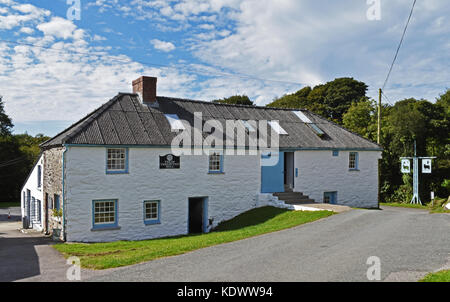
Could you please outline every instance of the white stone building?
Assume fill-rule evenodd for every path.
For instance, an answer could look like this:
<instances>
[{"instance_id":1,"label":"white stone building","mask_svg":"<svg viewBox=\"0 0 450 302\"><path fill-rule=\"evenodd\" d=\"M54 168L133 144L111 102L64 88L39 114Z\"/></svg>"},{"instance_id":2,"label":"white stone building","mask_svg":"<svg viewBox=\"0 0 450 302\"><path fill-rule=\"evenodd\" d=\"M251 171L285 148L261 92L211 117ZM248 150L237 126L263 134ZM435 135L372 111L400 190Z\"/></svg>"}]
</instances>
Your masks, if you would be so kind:
<instances>
[{"instance_id":1,"label":"white stone building","mask_svg":"<svg viewBox=\"0 0 450 302\"><path fill-rule=\"evenodd\" d=\"M378 207L377 195L378 181L378 160L381 156L381 147L307 110L293 110L251 106L231 105L171 98L156 96L156 78L143 77L133 82L133 93L121 93L84 118L42 145L42 156L40 162L42 177L41 191L33 187L36 180L34 169L24 188L22 205L27 205L27 190L37 190L41 203L41 227L47 232L61 228L61 238L68 241L96 242L120 240L136 240L209 231L220 223L250 209L269 204L282 206L286 203L291 204L315 201L371 208ZM199 122L203 130L212 119L224 125L229 121L236 122L233 131L244 135L244 141L234 137L225 144L231 134L220 130L217 125L200 133L200 145L194 136L188 140L193 147L184 150L200 151L200 155L177 154L171 147L174 138L188 132L195 133L193 126ZM202 142L214 135L224 140L225 149L220 145L205 148ZM255 137L260 140L267 138L270 148L260 145L256 148L251 142ZM52 217L52 211L56 206L62 210L62 218ZM240 152L245 154L231 155L226 151ZM278 147L272 139L276 136L279 140ZM260 126L267 124L267 134ZM201 120L196 113L202 113ZM30 217L25 210L24 217ZM269 160L274 164L265 165Z\"/></svg>"}]
</instances>

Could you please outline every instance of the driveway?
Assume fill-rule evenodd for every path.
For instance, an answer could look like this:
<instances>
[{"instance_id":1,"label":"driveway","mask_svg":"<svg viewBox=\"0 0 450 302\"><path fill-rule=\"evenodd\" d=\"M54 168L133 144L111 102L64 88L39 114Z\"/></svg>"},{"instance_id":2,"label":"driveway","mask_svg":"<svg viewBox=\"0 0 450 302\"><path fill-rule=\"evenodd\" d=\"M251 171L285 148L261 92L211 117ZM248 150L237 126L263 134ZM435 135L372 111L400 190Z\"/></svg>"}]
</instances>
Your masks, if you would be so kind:
<instances>
[{"instance_id":1,"label":"driveway","mask_svg":"<svg viewBox=\"0 0 450 302\"><path fill-rule=\"evenodd\" d=\"M9 209L0 209L0 282L19 281L67 281L66 275L67 269L71 266L66 264L66 261L61 254L50 246L55 243L50 239L44 237L42 233L30 230L26 233L20 232L21 224L21 215L20 208L10 208L10 212ZM82 270L82 274L87 278L98 275L103 272L98 272ZM11 213L11 218L7 219L9 213Z\"/></svg>"},{"instance_id":2,"label":"driveway","mask_svg":"<svg viewBox=\"0 0 450 302\"><path fill-rule=\"evenodd\" d=\"M423 277L426 273L447 267L450 263L450 214L431 214L422 210L386 207L381 210L354 210L329 217L325 219L291 229L196 251L175 257L166 258L111 271L103 275L83 279L93 281L274 281L367 281L367 261L370 256L377 256L381 262L381 280L390 281L415 281Z\"/></svg>"}]
</instances>

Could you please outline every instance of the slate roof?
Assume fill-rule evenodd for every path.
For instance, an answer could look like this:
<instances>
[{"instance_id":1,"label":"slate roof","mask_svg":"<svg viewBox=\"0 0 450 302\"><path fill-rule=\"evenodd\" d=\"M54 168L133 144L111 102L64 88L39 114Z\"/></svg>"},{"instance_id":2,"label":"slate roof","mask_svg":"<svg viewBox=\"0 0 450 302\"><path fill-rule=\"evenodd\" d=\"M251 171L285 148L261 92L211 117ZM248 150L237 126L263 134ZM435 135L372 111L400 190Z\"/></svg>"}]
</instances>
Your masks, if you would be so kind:
<instances>
[{"instance_id":1,"label":"slate roof","mask_svg":"<svg viewBox=\"0 0 450 302\"><path fill-rule=\"evenodd\" d=\"M40 145L43 150L64 145L65 144L84 145L135 145L170 146L173 138L178 134L172 131L164 114L177 114L181 120L186 120L193 127L194 112L202 112L204 122L211 119L220 120L224 126L226 120L278 120L282 128L286 130L289 135L280 135L279 140L280 148L310 149L347 149L370 150L382 150L380 146L325 119L307 110L270 108L266 107L220 104L209 102L163 97L157 97L159 107L155 108L142 103L137 94L119 93L118 95L82 119L51 139ZM325 136L319 137L307 124L303 122L291 111L301 111L324 132ZM211 134L203 133L204 138ZM270 134L270 125L267 130ZM235 141L235 146L239 144Z\"/></svg>"}]
</instances>

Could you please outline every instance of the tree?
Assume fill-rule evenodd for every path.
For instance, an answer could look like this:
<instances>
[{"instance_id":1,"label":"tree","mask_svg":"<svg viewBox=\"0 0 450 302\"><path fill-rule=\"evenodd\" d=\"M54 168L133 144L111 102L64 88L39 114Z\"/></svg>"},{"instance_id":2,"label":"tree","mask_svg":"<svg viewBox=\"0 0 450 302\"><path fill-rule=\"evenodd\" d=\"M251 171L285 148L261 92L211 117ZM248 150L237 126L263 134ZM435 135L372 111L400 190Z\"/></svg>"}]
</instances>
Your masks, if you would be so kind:
<instances>
[{"instance_id":1,"label":"tree","mask_svg":"<svg viewBox=\"0 0 450 302\"><path fill-rule=\"evenodd\" d=\"M287 94L283 96L280 98L276 99L271 103L267 105L267 107L284 108L300 109L307 108L308 104L307 98L311 91L311 87L307 86L292 94Z\"/></svg>"},{"instance_id":2,"label":"tree","mask_svg":"<svg viewBox=\"0 0 450 302\"><path fill-rule=\"evenodd\" d=\"M343 116L343 126L349 130L359 134L364 137L372 140L376 139L376 113L377 109L374 101L367 98L359 102L354 102Z\"/></svg>"},{"instance_id":3,"label":"tree","mask_svg":"<svg viewBox=\"0 0 450 302\"><path fill-rule=\"evenodd\" d=\"M213 100L214 103L240 105L247 105L251 106L255 105L253 103L248 96L244 95L236 95L230 97L221 99Z\"/></svg>"},{"instance_id":4,"label":"tree","mask_svg":"<svg viewBox=\"0 0 450 302\"><path fill-rule=\"evenodd\" d=\"M275 100L266 106L270 107L293 108L302 108L310 110L341 125L343 116L348 110L353 103L363 101L365 100L365 95L367 90L367 86L365 83L357 81L352 78L338 78L325 84L316 86L312 89L309 87L305 87L295 93L287 95Z\"/></svg>"},{"instance_id":5,"label":"tree","mask_svg":"<svg viewBox=\"0 0 450 302\"><path fill-rule=\"evenodd\" d=\"M6 136L11 134L11 130L13 126L12 121L9 116L6 113L5 114L3 101L1 95L0 98L0 136Z\"/></svg>"},{"instance_id":6,"label":"tree","mask_svg":"<svg viewBox=\"0 0 450 302\"><path fill-rule=\"evenodd\" d=\"M448 89L445 93L441 95L437 98L436 105L441 106L444 110L445 114L446 112L447 117L447 119L450 114L450 89Z\"/></svg>"}]
</instances>

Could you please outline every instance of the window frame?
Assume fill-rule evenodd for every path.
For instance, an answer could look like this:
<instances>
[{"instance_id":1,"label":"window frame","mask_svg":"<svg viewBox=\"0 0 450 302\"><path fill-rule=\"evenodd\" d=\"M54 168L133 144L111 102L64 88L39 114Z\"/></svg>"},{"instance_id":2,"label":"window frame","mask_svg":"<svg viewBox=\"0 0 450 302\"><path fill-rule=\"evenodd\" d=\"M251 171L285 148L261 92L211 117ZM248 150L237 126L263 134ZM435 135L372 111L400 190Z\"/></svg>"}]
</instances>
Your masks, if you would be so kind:
<instances>
[{"instance_id":1,"label":"window frame","mask_svg":"<svg viewBox=\"0 0 450 302\"><path fill-rule=\"evenodd\" d=\"M359 171L359 153L357 152L349 152L348 165L349 170L352 171ZM354 167L351 167L351 163L352 161L351 157L354 153L355 156L354 161Z\"/></svg>"},{"instance_id":2,"label":"window frame","mask_svg":"<svg viewBox=\"0 0 450 302\"><path fill-rule=\"evenodd\" d=\"M38 165L37 168L37 188L40 189L42 188L42 165Z\"/></svg>"},{"instance_id":3,"label":"window frame","mask_svg":"<svg viewBox=\"0 0 450 302\"><path fill-rule=\"evenodd\" d=\"M92 200L92 230L118 229L118 222L119 218L118 213L118 199L102 199L98 200ZM96 203L100 203L101 202L114 202L114 215L115 221L112 223L96 223L95 220L95 207Z\"/></svg>"},{"instance_id":4,"label":"window frame","mask_svg":"<svg viewBox=\"0 0 450 302\"><path fill-rule=\"evenodd\" d=\"M60 208L60 195L58 194L54 194L54 195L53 207L51 208L58 210L59 212Z\"/></svg>"},{"instance_id":5,"label":"window frame","mask_svg":"<svg viewBox=\"0 0 450 302\"><path fill-rule=\"evenodd\" d=\"M110 147L106 148L106 159L105 168L106 174L128 174L129 172L129 150L128 148L120 147ZM124 164L124 169L108 169L108 160L109 160L108 156L109 154L109 150L120 150L118 149L124 150L125 155Z\"/></svg>"},{"instance_id":6,"label":"window frame","mask_svg":"<svg viewBox=\"0 0 450 302\"><path fill-rule=\"evenodd\" d=\"M143 221L145 225L150 225L161 224L161 201L159 200L144 200L143 203ZM155 219L146 218L146 204L150 204L151 203L156 203L157 205L157 218Z\"/></svg>"},{"instance_id":7,"label":"window frame","mask_svg":"<svg viewBox=\"0 0 450 302\"><path fill-rule=\"evenodd\" d=\"M208 155L208 173L211 174L223 174L224 172L224 157L222 152L215 151L211 151ZM211 156L213 156L214 155L218 155L219 157L219 169L217 170L211 170Z\"/></svg>"}]
</instances>

